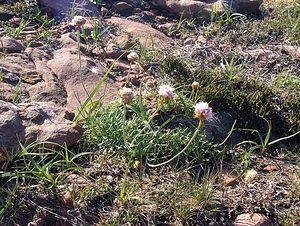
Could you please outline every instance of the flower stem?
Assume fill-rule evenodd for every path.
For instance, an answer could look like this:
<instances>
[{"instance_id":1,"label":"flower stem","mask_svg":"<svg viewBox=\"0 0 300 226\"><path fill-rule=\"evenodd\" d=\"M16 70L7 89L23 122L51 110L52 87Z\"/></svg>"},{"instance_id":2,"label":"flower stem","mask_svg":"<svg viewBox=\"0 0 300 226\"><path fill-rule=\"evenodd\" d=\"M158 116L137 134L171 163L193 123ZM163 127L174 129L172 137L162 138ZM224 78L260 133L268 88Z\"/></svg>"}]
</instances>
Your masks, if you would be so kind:
<instances>
[{"instance_id":1,"label":"flower stem","mask_svg":"<svg viewBox=\"0 0 300 226\"><path fill-rule=\"evenodd\" d=\"M203 126L203 124L204 124L202 120L199 120L199 123L197 128L192 137L184 148L178 153L174 156L168 160L164 162L157 164L149 164L148 162L148 166L153 167L157 167L162 166L169 163L175 159L187 150L191 144L198 134L200 130Z\"/></svg>"}]
</instances>

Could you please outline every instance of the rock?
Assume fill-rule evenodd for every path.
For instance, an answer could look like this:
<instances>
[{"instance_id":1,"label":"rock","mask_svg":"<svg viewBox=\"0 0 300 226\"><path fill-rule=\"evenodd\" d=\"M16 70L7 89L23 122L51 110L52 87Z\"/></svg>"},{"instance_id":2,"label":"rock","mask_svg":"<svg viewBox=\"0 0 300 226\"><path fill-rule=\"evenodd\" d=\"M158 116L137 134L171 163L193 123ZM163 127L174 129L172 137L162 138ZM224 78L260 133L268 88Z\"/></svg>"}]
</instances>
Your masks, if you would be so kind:
<instances>
[{"instance_id":1,"label":"rock","mask_svg":"<svg viewBox=\"0 0 300 226\"><path fill-rule=\"evenodd\" d=\"M96 5L92 3L88 0L71 0L73 1L67 0L50 0L52 1L46 0L39 0L39 4L46 9L49 13L53 15L57 18L62 19L72 11L76 15L100 16L100 13Z\"/></svg>"},{"instance_id":2,"label":"rock","mask_svg":"<svg viewBox=\"0 0 300 226\"><path fill-rule=\"evenodd\" d=\"M61 81L65 81L69 79L74 77L75 75L78 76L80 75L80 65L81 63L82 75L85 76L89 73L92 68L96 67L96 65L93 60L88 57L84 55L81 55L81 62L79 61L79 57L76 51L76 49L70 48L62 48L54 52L54 58L47 62L47 65L58 78Z\"/></svg>"},{"instance_id":3,"label":"rock","mask_svg":"<svg viewBox=\"0 0 300 226\"><path fill-rule=\"evenodd\" d=\"M6 9L2 6L0 4L0 21L7 21L11 19L14 15L13 13Z\"/></svg>"},{"instance_id":4,"label":"rock","mask_svg":"<svg viewBox=\"0 0 300 226\"><path fill-rule=\"evenodd\" d=\"M115 59L121 56L123 53L122 49L117 45L115 44L111 43L109 44L105 47L104 51L106 58L111 58Z\"/></svg>"},{"instance_id":5,"label":"rock","mask_svg":"<svg viewBox=\"0 0 300 226\"><path fill-rule=\"evenodd\" d=\"M260 12L259 8L263 2L263 0L229 0L229 2L234 2L234 6L237 8L233 9L233 10L240 13L258 13ZM223 2L227 2L225 1L223 0Z\"/></svg>"},{"instance_id":6,"label":"rock","mask_svg":"<svg viewBox=\"0 0 300 226\"><path fill-rule=\"evenodd\" d=\"M224 12L226 8L231 10L231 11L243 13L258 13L260 5L262 4L263 0L209 0L211 1L201 0L151 0L154 4L170 12L179 16L184 15L182 16L204 19L209 19L213 9L218 13Z\"/></svg>"},{"instance_id":7,"label":"rock","mask_svg":"<svg viewBox=\"0 0 300 226\"><path fill-rule=\"evenodd\" d=\"M252 214L244 214L238 215L233 224L235 226L272 226L272 224L269 218L262 214L256 213Z\"/></svg>"},{"instance_id":8,"label":"rock","mask_svg":"<svg viewBox=\"0 0 300 226\"><path fill-rule=\"evenodd\" d=\"M82 130L81 128L74 124L67 118L69 114L66 109L54 105L50 102L35 102L19 104L18 106L0 100L0 149L9 150L19 147L19 142L29 144L36 141L47 142L53 142L62 145L72 146L72 145L76 144L80 137Z\"/></svg>"},{"instance_id":9,"label":"rock","mask_svg":"<svg viewBox=\"0 0 300 226\"><path fill-rule=\"evenodd\" d=\"M230 175L224 175L223 178L223 186L226 187L230 186L234 186L238 184L239 184L239 179L236 177L234 177Z\"/></svg>"},{"instance_id":10,"label":"rock","mask_svg":"<svg viewBox=\"0 0 300 226\"><path fill-rule=\"evenodd\" d=\"M162 47L170 45L172 43L172 39L171 39L161 32L147 25L141 23L126 19L116 17L112 17L109 19L107 19L107 22L111 23L119 27L124 33L128 33L134 38L138 39L141 44L148 48L152 47L154 45L158 47Z\"/></svg>"},{"instance_id":11,"label":"rock","mask_svg":"<svg viewBox=\"0 0 300 226\"><path fill-rule=\"evenodd\" d=\"M16 40L12 38L5 36L0 38L0 50L1 52L12 53L19 53L23 50L23 46Z\"/></svg>"},{"instance_id":12,"label":"rock","mask_svg":"<svg viewBox=\"0 0 300 226\"><path fill-rule=\"evenodd\" d=\"M190 17L206 19L210 18L211 13L213 8L218 12L222 12L224 9L222 5L221 0L202 1L196 0L152 0L153 3L159 7L160 7L168 11L173 14L180 16L182 15L186 17Z\"/></svg>"},{"instance_id":13,"label":"rock","mask_svg":"<svg viewBox=\"0 0 300 226\"><path fill-rule=\"evenodd\" d=\"M15 25L19 25L22 19L19 17L14 17L10 19L9 22Z\"/></svg>"},{"instance_id":14,"label":"rock","mask_svg":"<svg viewBox=\"0 0 300 226\"><path fill-rule=\"evenodd\" d=\"M197 38L196 43L201 44L202 43L203 44L207 42L207 37L203 36L204 35L199 35Z\"/></svg>"},{"instance_id":15,"label":"rock","mask_svg":"<svg viewBox=\"0 0 300 226\"><path fill-rule=\"evenodd\" d=\"M19 82L19 78L23 83L31 84L35 84L41 81L42 81L42 79L40 75L36 72L35 68L35 64L30 60L26 54L14 53L6 56L6 57L2 64L2 60L0 58L0 63L5 67L4 73L5 75L14 74L16 77L17 81L13 81L15 82Z\"/></svg>"},{"instance_id":16,"label":"rock","mask_svg":"<svg viewBox=\"0 0 300 226\"><path fill-rule=\"evenodd\" d=\"M19 138L21 142L23 138L24 140L25 132L25 127L21 118L19 117L18 112L19 108L16 106L10 103L3 101L0 100L0 149L2 149L6 151L12 149L16 148L18 146L19 140Z\"/></svg>"},{"instance_id":17,"label":"rock","mask_svg":"<svg viewBox=\"0 0 300 226\"><path fill-rule=\"evenodd\" d=\"M190 45L195 43L196 39L197 38L191 37L187 38L184 40L184 45Z\"/></svg>"},{"instance_id":18,"label":"rock","mask_svg":"<svg viewBox=\"0 0 300 226\"><path fill-rule=\"evenodd\" d=\"M118 1L120 2L115 3L113 6L113 10L117 12L123 12L127 11L127 12L133 9L133 6L126 2Z\"/></svg>"},{"instance_id":19,"label":"rock","mask_svg":"<svg viewBox=\"0 0 300 226\"><path fill-rule=\"evenodd\" d=\"M172 23L171 22L167 23L159 25L158 26L159 29L166 31L173 29L176 29L176 23Z\"/></svg>"},{"instance_id":20,"label":"rock","mask_svg":"<svg viewBox=\"0 0 300 226\"><path fill-rule=\"evenodd\" d=\"M287 45L283 45L282 47L282 51L283 51L289 54L292 58L299 59L300 59L300 47Z\"/></svg>"},{"instance_id":21,"label":"rock","mask_svg":"<svg viewBox=\"0 0 300 226\"><path fill-rule=\"evenodd\" d=\"M97 47L92 50L92 54L96 56L100 56L104 54L104 53L103 49L102 49L98 47Z\"/></svg>"},{"instance_id":22,"label":"rock","mask_svg":"<svg viewBox=\"0 0 300 226\"><path fill-rule=\"evenodd\" d=\"M42 81L29 87L28 88L29 95L31 101L42 102L51 101L56 104L63 106L67 103L67 94L65 89L62 83L58 79L54 73L47 67L47 63L51 58L51 54L45 50L37 48L26 48L25 51L30 59L34 62L35 68L36 73L42 77Z\"/></svg>"},{"instance_id":23,"label":"rock","mask_svg":"<svg viewBox=\"0 0 300 226\"><path fill-rule=\"evenodd\" d=\"M278 166L271 164L266 166L262 169L267 172L278 171L280 168Z\"/></svg>"},{"instance_id":24,"label":"rock","mask_svg":"<svg viewBox=\"0 0 300 226\"><path fill-rule=\"evenodd\" d=\"M66 48L62 48L54 52L53 58L47 62L47 65L55 75L62 84L63 82L67 95L67 101L66 106L69 110L73 112L77 112L81 105L88 97L88 93L91 93L94 88L106 72L107 69L102 66L95 63L93 59L81 53L81 61L80 63L78 53L76 47L72 45L68 45ZM107 78L102 84L96 93L94 100L102 97L104 102L107 103L113 100L117 96L118 90L118 86L111 79ZM80 74L80 65L81 63L81 74Z\"/></svg>"},{"instance_id":25,"label":"rock","mask_svg":"<svg viewBox=\"0 0 300 226\"><path fill-rule=\"evenodd\" d=\"M249 170L245 173L244 177L244 181L247 183L250 183L255 180L258 175L258 172L256 170L252 169L250 170Z\"/></svg>"},{"instance_id":26,"label":"rock","mask_svg":"<svg viewBox=\"0 0 300 226\"><path fill-rule=\"evenodd\" d=\"M149 11L144 11L142 12L143 16L147 17L151 19L154 19L156 16L153 12Z\"/></svg>"},{"instance_id":27,"label":"rock","mask_svg":"<svg viewBox=\"0 0 300 226\"><path fill-rule=\"evenodd\" d=\"M80 137L82 131L81 128L74 124L69 118L70 113L65 108L61 108L52 104L51 102L32 102L30 103L24 103L19 105L20 109L19 114L22 119L25 126L25 143L29 143L33 142L37 140L40 141L53 142L61 145L65 144L69 146L76 144Z\"/></svg>"},{"instance_id":28,"label":"rock","mask_svg":"<svg viewBox=\"0 0 300 226\"><path fill-rule=\"evenodd\" d=\"M213 114L213 117L206 122L204 128L206 134L208 139L212 139L216 142L220 143L224 141L231 129L234 123L234 120L231 114L226 112L222 112L224 113ZM243 139L242 134L233 132L227 142L231 144L236 144L242 141Z\"/></svg>"}]
</instances>

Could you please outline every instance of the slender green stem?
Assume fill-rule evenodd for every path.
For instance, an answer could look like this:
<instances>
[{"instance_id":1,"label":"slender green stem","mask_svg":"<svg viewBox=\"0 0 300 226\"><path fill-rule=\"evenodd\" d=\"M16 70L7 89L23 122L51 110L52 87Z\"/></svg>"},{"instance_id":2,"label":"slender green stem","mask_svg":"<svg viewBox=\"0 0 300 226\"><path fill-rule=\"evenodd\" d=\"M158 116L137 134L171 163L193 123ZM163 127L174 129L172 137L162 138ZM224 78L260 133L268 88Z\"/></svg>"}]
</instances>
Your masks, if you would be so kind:
<instances>
[{"instance_id":1,"label":"slender green stem","mask_svg":"<svg viewBox=\"0 0 300 226\"><path fill-rule=\"evenodd\" d=\"M127 180L128 173L129 171L129 167L131 163L131 160L130 160L127 165L124 175L123 181L121 187L121 189L119 197L122 202L125 201L125 192Z\"/></svg>"},{"instance_id":2,"label":"slender green stem","mask_svg":"<svg viewBox=\"0 0 300 226\"><path fill-rule=\"evenodd\" d=\"M162 166L169 163L175 159L187 150L194 140L198 134L200 130L203 126L203 124L204 124L202 120L199 120L199 123L197 128L192 137L184 148L178 153L174 156L168 160L164 162L157 164L149 164L149 163L147 164L151 167L157 167Z\"/></svg>"},{"instance_id":3,"label":"slender green stem","mask_svg":"<svg viewBox=\"0 0 300 226\"><path fill-rule=\"evenodd\" d=\"M87 95L89 100L90 100L91 104L93 102L91 97L89 93L84 84L83 79L83 75L82 62L81 57L80 42L80 31L78 28L77 35L77 39L78 51L79 67L80 81L84 90Z\"/></svg>"}]
</instances>

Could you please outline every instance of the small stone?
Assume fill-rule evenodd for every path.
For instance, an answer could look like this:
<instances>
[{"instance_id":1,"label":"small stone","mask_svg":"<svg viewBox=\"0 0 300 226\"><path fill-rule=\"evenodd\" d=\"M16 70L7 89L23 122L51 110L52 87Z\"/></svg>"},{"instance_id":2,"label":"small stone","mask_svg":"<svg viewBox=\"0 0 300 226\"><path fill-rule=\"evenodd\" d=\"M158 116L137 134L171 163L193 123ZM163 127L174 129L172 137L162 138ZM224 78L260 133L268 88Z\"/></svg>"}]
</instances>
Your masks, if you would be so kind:
<instances>
[{"instance_id":1,"label":"small stone","mask_svg":"<svg viewBox=\"0 0 300 226\"><path fill-rule=\"evenodd\" d=\"M265 171L270 172L279 170L279 167L275 165L268 165L262 169Z\"/></svg>"},{"instance_id":2,"label":"small stone","mask_svg":"<svg viewBox=\"0 0 300 226\"><path fill-rule=\"evenodd\" d=\"M153 17L154 19L156 15L152 12L150 11L143 11L142 14L148 17L153 19Z\"/></svg>"},{"instance_id":3,"label":"small stone","mask_svg":"<svg viewBox=\"0 0 300 226\"><path fill-rule=\"evenodd\" d=\"M223 178L223 186L225 187L234 186L238 184L239 184L239 180L235 177L233 177L229 175L225 175Z\"/></svg>"},{"instance_id":4,"label":"small stone","mask_svg":"<svg viewBox=\"0 0 300 226\"><path fill-rule=\"evenodd\" d=\"M132 5L131 5L126 2L116 2L118 3L114 4L113 9L117 12L122 12L127 11L133 9Z\"/></svg>"},{"instance_id":5,"label":"small stone","mask_svg":"<svg viewBox=\"0 0 300 226\"><path fill-rule=\"evenodd\" d=\"M157 16L154 18L158 21L163 22L161 21L165 21L168 19L166 17L162 16Z\"/></svg>"},{"instance_id":6,"label":"small stone","mask_svg":"<svg viewBox=\"0 0 300 226\"><path fill-rule=\"evenodd\" d=\"M112 44L108 44L108 46L104 49L106 57L109 58L113 58L113 59L117 58L122 55L123 52L121 48L117 45L110 43Z\"/></svg>"},{"instance_id":7,"label":"small stone","mask_svg":"<svg viewBox=\"0 0 300 226\"><path fill-rule=\"evenodd\" d=\"M70 194L70 192L66 191L68 192L63 193L62 195L63 201L66 207L70 208L68 209L72 209L74 208L74 204Z\"/></svg>"},{"instance_id":8,"label":"small stone","mask_svg":"<svg viewBox=\"0 0 300 226\"><path fill-rule=\"evenodd\" d=\"M201 35L200 34L197 38L197 41L195 42L200 43L206 43L207 42L207 38L205 36Z\"/></svg>"},{"instance_id":9,"label":"small stone","mask_svg":"<svg viewBox=\"0 0 300 226\"><path fill-rule=\"evenodd\" d=\"M252 214L244 214L238 215L233 224L235 226L272 226L272 224L269 218L262 214L256 213Z\"/></svg>"},{"instance_id":10,"label":"small stone","mask_svg":"<svg viewBox=\"0 0 300 226\"><path fill-rule=\"evenodd\" d=\"M10 53L19 53L23 50L23 46L16 40L12 38L5 36L1 38L0 39L0 51Z\"/></svg>"},{"instance_id":11,"label":"small stone","mask_svg":"<svg viewBox=\"0 0 300 226\"><path fill-rule=\"evenodd\" d=\"M107 178L108 182L111 182L109 183L113 182L113 177L110 175L109 175L105 178Z\"/></svg>"},{"instance_id":12,"label":"small stone","mask_svg":"<svg viewBox=\"0 0 300 226\"><path fill-rule=\"evenodd\" d=\"M104 7L101 7L101 11L100 9L102 16L106 16L108 13L108 9Z\"/></svg>"},{"instance_id":13,"label":"small stone","mask_svg":"<svg viewBox=\"0 0 300 226\"><path fill-rule=\"evenodd\" d=\"M190 38L185 39L184 44L185 45L190 45L195 43L195 38L194 38L188 37Z\"/></svg>"},{"instance_id":14,"label":"small stone","mask_svg":"<svg viewBox=\"0 0 300 226\"><path fill-rule=\"evenodd\" d=\"M176 25L175 23L164 23L166 24L162 24L158 26L159 29L164 30L168 30L173 28L177 26Z\"/></svg>"},{"instance_id":15,"label":"small stone","mask_svg":"<svg viewBox=\"0 0 300 226\"><path fill-rule=\"evenodd\" d=\"M97 47L93 49L92 52L93 55L98 56L102 55L104 53L103 50Z\"/></svg>"},{"instance_id":16,"label":"small stone","mask_svg":"<svg viewBox=\"0 0 300 226\"><path fill-rule=\"evenodd\" d=\"M253 169L249 170L245 173L244 177L244 181L247 183L251 183L258 175L257 171Z\"/></svg>"}]
</instances>

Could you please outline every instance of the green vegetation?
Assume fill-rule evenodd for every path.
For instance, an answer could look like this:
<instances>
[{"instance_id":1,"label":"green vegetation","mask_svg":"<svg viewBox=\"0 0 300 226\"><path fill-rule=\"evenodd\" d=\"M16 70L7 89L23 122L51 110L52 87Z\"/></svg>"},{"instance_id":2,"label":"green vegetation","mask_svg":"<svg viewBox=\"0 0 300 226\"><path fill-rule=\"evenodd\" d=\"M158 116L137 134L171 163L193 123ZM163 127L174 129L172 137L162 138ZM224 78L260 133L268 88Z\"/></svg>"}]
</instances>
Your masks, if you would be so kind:
<instances>
[{"instance_id":1,"label":"green vegetation","mask_svg":"<svg viewBox=\"0 0 300 226\"><path fill-rule=\"evenodd\" d=\"M110 151L118 153L125 153L128 158L133 160L149 158L155 162L161 159L167 159L180 152L191 138L197 126L194 121L188 118L184 118L182 114L173 112L180 111L179 106L177 109L169 110L165 109L165 114L161 116L157 115L152 119L144 105L140 100L136 100L132 107L125 108L118 102L114 102L108 106L100 108L87 118L86 125L85 139L87 143L96 146L105 152ZM210 150L211 145L205 137L205 135L202 131L197 137L188 150L186 150L184 160L188 162L192 160L198 162L206 158L217 155L217 151Z\"/></svg>"},{"instance_id":2,"label":"green vegetation","mask_svg":"<svg viewBox=\"0 0 300 226\"><path fill-rule=\"evenodd\" d=\"M134 63L143 69L144 77L152 75L155 81L150 88L142 80L139 87L135 87L127 79L115 100L106 104L102 103L102 98L93 101L97 92L110 75L117 77L113 73L118 60L126 60L125 55L130 49L112 63L90 92L73 119L74 124L79 124L85 129L82 138L76 147L69 148L49 142L36 142L26 145L20 144L19 150L0 150L0 225L26 225L33 219L47 219L45 225L123 225L127 224L136 225L231 225L238 214L258 212L268 215L275 225L299 224L299 158L297 154L300 125L300 99L299 60L277 50L280 59L261 61L244 53L248 50L253 50L258 44L278 46L286 42L297 46L300 36L300 9L299 0L287 5L282 3L271 10L265 7L262 18L253 18L227 12L221 15L212 12L210 21L204 24L192 19L179 18L176 27L167 33L174 38L186 39L191 33L206 36L207 44L190 46L177 46L167 49L159 49L153 45L151 49L140 46L134 41L131 47L138 51L139 59L129 63L129 76ZM56 22L36 8L29 9L17 3L11 8L22 18L18 26L7 23L5 29L9 36L22 39L22 32L30 26L37 30L34 39L52 45L52 33ZM217 120L219 115L226 113L236 121L221 144L205 135L208 127L215 124L206 120L206 115L195 115L195 104L206 100L212 108ZM88 50L101 48L107 44L104 35L114 31L99 20L94 23L91 32L77 29L78 50L84 40ZM243 178L248 169L256 169L259 178L248 184ZM172 85L175 89L165 97L158 91L163 84ZM14 104L18 104L21 78L11 99ZM196 88L190 87L195 80L198 84ZM230 183L226 180L227 175L232 177ZM267 166L273 166L273 170L266 170ZM82 66L80 62L79 69L82 77ZM106 1L94 1L100 5ZM3 76L0 67L0 83ZM82 54L90 54L78 52L80 60ZM221 126L222 121L215 125Z\"/></svg>"}]
</instances>

